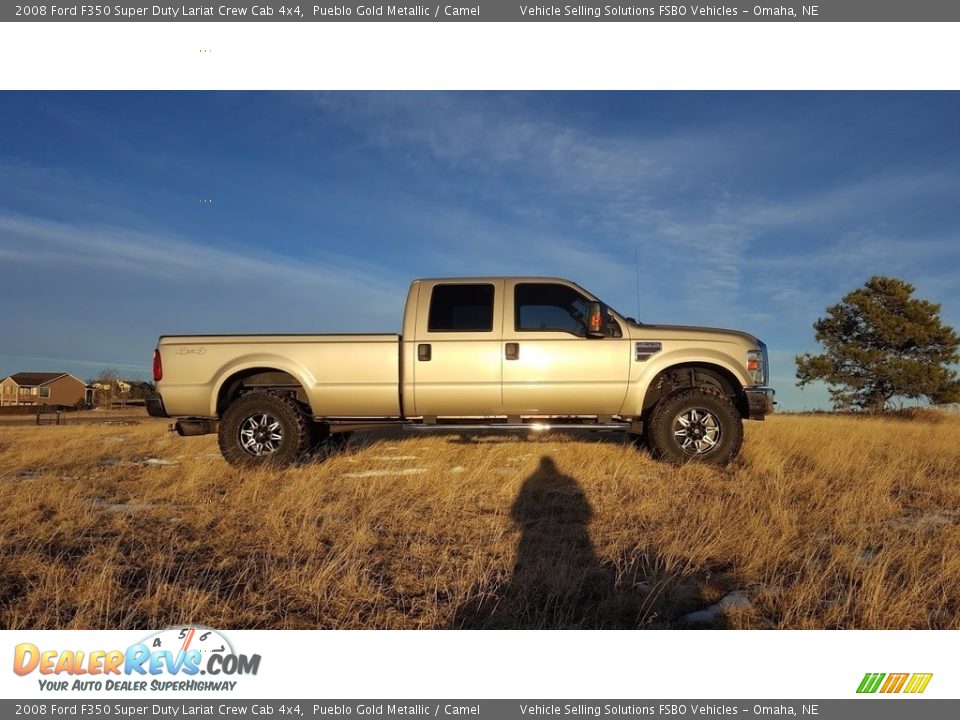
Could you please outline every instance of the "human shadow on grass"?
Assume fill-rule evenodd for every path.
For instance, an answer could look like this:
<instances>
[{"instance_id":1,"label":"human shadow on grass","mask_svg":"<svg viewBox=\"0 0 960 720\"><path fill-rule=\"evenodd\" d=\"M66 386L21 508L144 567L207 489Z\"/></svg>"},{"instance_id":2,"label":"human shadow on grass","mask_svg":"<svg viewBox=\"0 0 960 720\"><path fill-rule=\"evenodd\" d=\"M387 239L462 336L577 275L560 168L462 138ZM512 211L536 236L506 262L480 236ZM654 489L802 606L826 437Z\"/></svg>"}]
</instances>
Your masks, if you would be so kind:
<instances>
[{"instance_id":1,"label":"human shadow on grass","mask_svg":"<svg viewBox=\"0 0 960 720\"><path fill-rule=\"evenodd\" d=\"M606 626L605 609L615 591L615 577L612 568L603 565L597 557L588 530L593 511L579 483L574 478L561 473L550 456L542 456L538 468L524 481L509 513L522 532L517 546L512 576L506 583L487 593L482 592L455 612L452 627L466 629L594 628Z\"/></svg>"},{"instance_id":2,"label":"human shadow on grass","mask_svg":"<svg viewBox=\"0 0 960 720\"><path fill-rule=\"evenodd\" d=\"M712 601L702 592L711 576L727 587L735 587L738 579L715 568L690 573L671 571L671 565L649 548L634 550L614 560L599 558L588 530L594 511L576 479L561 472L551 457L543 455L537 469L524 480L509 512L520 531L512 573L506 581L475 587L472 598L456 609L449 626L454 629L623 629L708 626L716 629L729 626L721 612L708 623L687 623L682 618L688 613L710 606Z\"/></svg>"}]
</instances>

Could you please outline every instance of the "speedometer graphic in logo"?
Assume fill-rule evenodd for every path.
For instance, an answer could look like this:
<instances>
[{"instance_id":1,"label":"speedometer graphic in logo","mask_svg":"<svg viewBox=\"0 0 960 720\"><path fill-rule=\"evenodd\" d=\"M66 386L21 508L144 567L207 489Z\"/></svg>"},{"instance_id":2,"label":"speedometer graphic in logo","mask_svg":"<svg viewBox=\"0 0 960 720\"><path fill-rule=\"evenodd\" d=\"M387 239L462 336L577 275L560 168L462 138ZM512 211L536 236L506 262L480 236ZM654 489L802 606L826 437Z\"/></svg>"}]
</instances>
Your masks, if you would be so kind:
<instances>
[{"instance_id":1,"label":"speedometer graphic in logo","mask_svg":"<svg viewBox=\"0 0 960 720\"><path fill-rule=\"evenodd\" d=\"M190 651L199 651L204 658L214 653L235 654L232 645L226 637L215 629L199 626L167 628L150 636L142 641L153 651L169 651L175 656Z\"/></svg>"}]
</instances>

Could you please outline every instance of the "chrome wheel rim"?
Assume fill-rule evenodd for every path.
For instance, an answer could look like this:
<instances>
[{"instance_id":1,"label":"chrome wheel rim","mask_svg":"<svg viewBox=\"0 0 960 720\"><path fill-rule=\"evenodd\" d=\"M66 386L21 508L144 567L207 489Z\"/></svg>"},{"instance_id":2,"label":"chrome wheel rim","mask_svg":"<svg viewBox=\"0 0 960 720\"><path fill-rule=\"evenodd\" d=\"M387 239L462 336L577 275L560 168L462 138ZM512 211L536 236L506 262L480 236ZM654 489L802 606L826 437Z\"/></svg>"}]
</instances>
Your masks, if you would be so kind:
<instances>
[{"instance_id":1,"label":"chrome wheel rim","mask_svg":"<svg viewBox=\"0 0 960 720\"><path fill-rule=\"evenodd\" d=\"M278 449L283 440L283 429L278 419L267 413L257 413L247 417L240 425L239 434L239 442L244 451L253 456L260 457L271 454Z\"/></svg>"},{"instance_id":2,"label":"chrome wheel rim","mask_svg":"<svg viewBox=\"0 0 960 720\"><path fill-rule=\"evenodd\" d=\"M684 452L693 455L699 455L709 452L718 445L722 434L721 427L718 417L707 409L698 407L689 409L677 415L672 426L674 440Z\"/></svg>"}]
</instances>

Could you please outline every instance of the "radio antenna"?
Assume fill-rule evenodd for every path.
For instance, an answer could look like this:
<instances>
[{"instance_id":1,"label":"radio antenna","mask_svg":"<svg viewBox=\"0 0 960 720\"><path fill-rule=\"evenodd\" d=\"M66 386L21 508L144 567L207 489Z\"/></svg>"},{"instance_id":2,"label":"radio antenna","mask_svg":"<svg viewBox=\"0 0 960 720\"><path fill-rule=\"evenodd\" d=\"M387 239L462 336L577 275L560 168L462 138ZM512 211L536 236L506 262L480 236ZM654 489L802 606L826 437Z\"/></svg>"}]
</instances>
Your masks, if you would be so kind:
<instances>
[{"instance_id":1,"label":"radio antenna","mask_svg":"<svg viewBox=\"0 0 960 720\"><path fill-rule=\"evenodd\" d=\"M639 323L640 311L640 282L639 259L639 248L637 244L635 247L635 262L636 284L637 306L637 313L635 318Z\"/></svg>"}]
</instances>

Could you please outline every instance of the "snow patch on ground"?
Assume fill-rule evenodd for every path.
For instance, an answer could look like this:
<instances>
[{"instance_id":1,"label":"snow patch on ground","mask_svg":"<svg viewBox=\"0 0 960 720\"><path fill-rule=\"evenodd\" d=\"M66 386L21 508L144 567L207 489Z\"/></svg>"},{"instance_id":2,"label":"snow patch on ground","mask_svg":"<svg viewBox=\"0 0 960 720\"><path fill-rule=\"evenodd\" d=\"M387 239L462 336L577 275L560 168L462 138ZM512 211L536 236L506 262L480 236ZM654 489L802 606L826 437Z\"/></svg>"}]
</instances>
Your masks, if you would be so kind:
<instances>
[{"instance_id":1,"label":"snow patch on ground","mask_svg":"<svg viewBox=\"0 0 960 720\"><path fill-rule=\"evenodd\" d=\"M392 476L404 476L424 474L428 471L424 468L407 468L398 470L369 470L358 472L346 473L342 477L351 478L383 477Z\"/></svg>"},{"instance_id":2,"label":"snow patch on ground","mask_svg":"<svg viewBox=\"0 0 960 720\"><path fill-rule=\"evenodd\" d=\"M749 610L754 606L743 591L735 591L726 595L717 603L701 610L687 614L681 619L686 623L696 625L714 625L723 613L736 609Z\"/></svg>"},{"instance_id":3,"label":"snow patch on ground","mask_svg":"<svg viewBox=\"0 0 960 720\"><path fill-rule=\"evenodd\" d=\"M101 460L98 464L103 467L118 466L173 466L178 464L178 462L162 458L150 457L133 460L122 460L115 458L106 458Z\"/></svg>"}]
</instances>

